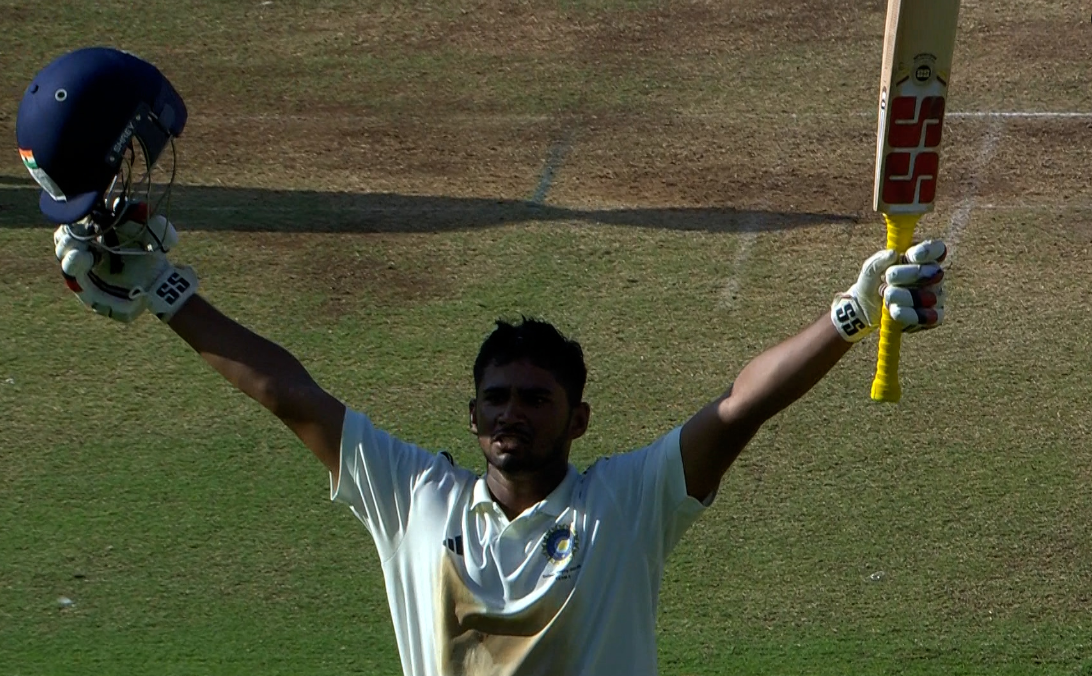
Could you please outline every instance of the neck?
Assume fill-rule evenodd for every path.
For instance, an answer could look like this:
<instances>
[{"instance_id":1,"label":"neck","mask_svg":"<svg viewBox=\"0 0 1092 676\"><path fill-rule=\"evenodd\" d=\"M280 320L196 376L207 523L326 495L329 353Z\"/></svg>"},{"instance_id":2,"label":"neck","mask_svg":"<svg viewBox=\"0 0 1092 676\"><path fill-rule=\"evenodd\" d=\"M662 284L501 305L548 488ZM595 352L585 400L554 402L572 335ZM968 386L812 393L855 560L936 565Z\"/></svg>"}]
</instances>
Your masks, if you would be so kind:
<instances>
[{"instance_id":1,"label":"neck","mask_svg":"<svg viewBox=\"0 0 1092 676\"><path fill-rule=\"evenodd\" d=\"M567 460L532 473L515 475L507 474L491 465L487 467L486 484L495 501L502 509L510 521L528 508L546 498L564 479L568 470Z\"/></svg>"}]
</instances>

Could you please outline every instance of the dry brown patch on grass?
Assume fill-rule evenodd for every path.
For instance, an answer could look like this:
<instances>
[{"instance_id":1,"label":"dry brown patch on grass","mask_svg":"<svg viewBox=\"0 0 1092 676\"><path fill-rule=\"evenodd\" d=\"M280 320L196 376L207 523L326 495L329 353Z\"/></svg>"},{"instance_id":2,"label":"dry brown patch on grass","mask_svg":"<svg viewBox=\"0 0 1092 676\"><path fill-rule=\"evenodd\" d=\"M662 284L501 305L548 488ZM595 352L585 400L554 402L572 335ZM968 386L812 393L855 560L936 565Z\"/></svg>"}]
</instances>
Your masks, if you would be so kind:
<instances>
[{"instance_id":1,"label":"dry brown patch on grass","mask_svg":"<svg viewBox=\"0 0 1092 676\"><path fill-rule=\"evenodd\" d=\"M726 118L620 117L591 119L578 132L578 142L560 175L555 195L559 201L577 203L590 198L646 206L701 206L716 205L793 212L826 212L843 215L859 215L871 202L872 133L867 123L821 126L786 119L777 124Z\"/></svg>"},{"instance_id":2,"label":"dry brown patch on grass","mask_svg":"<svg viewBox=\"0 0 1092 676\"><path fill-rule=\"evenodd\" d=\"M457 270L442 252L434 252L423 240L382 234L294 233L231 233L224 236L224 250L246 252L245 263L249 269L264 270L266 278L279 280L292 288L295 296L316 298L323 312L334 318L365 306L381 306L415 304L451 297L459 292L460 282ZM218 265L234 264L229 258L220 258Z\"/></svg>"},{"instance_id":3,"label":"dry brown patch on grass","mask_svg":"<svg viewBox=\"0 0 1092 676\"><path fill-rule=\"evenodd\" d=\"M59 268L52 251L52 238L43 229L42 248L38 255L29 255L24 252L10 250L0 246L0 286L16 286L24 288L40 288L44 285L51 284L63 285Z\"/></svg>"},{"instance_id":4,"label":"dry brown patch on grass","mask_svg":"<svg viewBox=\"0 0 1092 676\"><path fill-rule=\"evenodd\" d=\"M416 23L412 33L402 33L399 47L508 57L539 56L561 58L577 49L581 41L585 39L585 32L579 23L568 20L564 13L553 8L537 7L524 3L493 0L465 6L451 16L423 18ZM391 35L378 40L391 42Z\"/></svg>"},{"instance_id":5,"label":"dry brown patch on grass","mask_svg":"<svg viewBox=\"0 0 1092 676\"><path fill-rule=\"evenodd\" d=\"M184 161L181 179L188 182L336 191L524 197L531 193L546 150L556 132L556 122L526 118L438 119L429 118L384 120L360 116L350 109L310 116L268 115L221 115L195 116L184 143L179 145ZM217 142L228 137L231 143Z\"/></svg>"},{"instance_id":6,"label":"dry brown patch on grass","mask_svg":"<svg viewBox=\"0 0 1092 676\"><path fill-rule=\"evenodd\" d=\"M700 2L690 2L623 12L597 12L581 20L586 24L587 38L579 44L580 57L586 62L595 63L605 56L616 62L641 58L661 58L668 62L683 56L721 51L738 43L733 38L739 27L732 24L734 11Z\"/></svg>"},{"instance_id":7,"label":"dry brown patch on grass","mask_svg":"<svg viewBox=\"0 0 1092 676\"><path fill-rule=\"evenodd\" d=\"M346 251L334 251L308 259L302 268L301 281L311 288L319 290L326 296L322 308L332 316L340 316L365 303L377 306L415 304L451 296L454 282L445 271L430 267L411 266L371 255Z\"/></svg>"},{"instance_id":8,"label":"dry brown patch on grass","mask_svg":"<svg viewBox=\"0 0 1092 676\"><path fill-rule=\"evenodd\" d=\"M535 56L561 61L573 58L595 62L605 54L619 55L699 53L729 42L734 11L703 2L676 3L671 7L624 8L589 8L559 4L547 6L538 3L503 0L484 0L476 3L464 3L456 10L437 12L424 8L394 13L355 14L351 16L325 14L309 22L309 30L314 34L338 35L345 32L354 35L352 45L372 50L379 48L403 51L450 52L515 58Z\"/></svg>"},{"instance_id":9,"label":"dry brown patch on grass","mask_svg":"<svg viewBox=\"0 0 1092 676\"><path fill-rule=\"evenodd\" d=\"M823 2L791 3L787 4L767 2L763 0L749 0L727 6L716 3L709 3L718 16L727 17L723 25L731 27L745 44L767 49L775 43L825 42L840 41L852 38L870 38L876 35L877 28L882 37L885 3L866 4L845 0L830 0Z\"/></svg>"},{"instance_id":10,"label":"dry brown patch on grass","mask_svg":"<svg viewBox=\"0 0 1092 676\"><path fill-rule=\"evenodd\" d=\"M1092 32L1086 23L1052 21L1029 17L1026 7L1008 14L997 14L991 7L989 16L977 16L972 8L962 14L953 69L953 95L962 101L973 101L973 106L993 110L1088 110L1092 100L1087 84L1086 60L1076 56L1092 53Z\"/></svg>"},{"instance_id":11,"label":"dry brown patch on grass","mask_svg":"<svg viewBox=\"0 0 1092 676\"><path fill-rule=\"evenodd\" d=\"M980 179L980 195L991 200L1011 199L1032 201L1055 198L1060 202L1066 198L1087 193L1088 182L1086 170L1092 159L1092 150L1086 142L1092 135L1092 122L1081 119L1048 118L1044 119L1012 119L1004 121L1003 140Z\"/></svg>"}]
</instances>

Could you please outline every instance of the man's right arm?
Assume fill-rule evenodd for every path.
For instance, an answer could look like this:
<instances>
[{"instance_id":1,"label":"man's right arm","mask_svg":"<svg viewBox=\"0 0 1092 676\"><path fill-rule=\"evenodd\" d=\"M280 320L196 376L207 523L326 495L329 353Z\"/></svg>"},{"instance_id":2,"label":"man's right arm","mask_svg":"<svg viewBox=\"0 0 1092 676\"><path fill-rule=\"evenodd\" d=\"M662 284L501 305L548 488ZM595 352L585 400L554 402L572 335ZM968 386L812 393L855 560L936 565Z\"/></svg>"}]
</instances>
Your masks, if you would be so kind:
<instances>
[{"instance_id":1,"label":"man's right arm","mask_svg":"<svg viewBox=\"0 0 1092 676\"><path fill-rule=\"evenodd\" d=\"M282 347L250 330L224 315L199 295L194 295L170 318L169 326L211 366L239 390L258 402L284 422L329 470L336 486L339 476L341 436L346 410L345 405L319 386L296 357Z\"/></svg>"},{"instance_id":2,"label":"man's right arm","mask_svg":"<svg viewBox=\"0 0 1092 676\"><path fill-rule=\"evenodd\" d=\"M434 468L444 474L452 469L448 461L375 428L365 414L348 411L345 405L318 385L297 358L283 348L227 317L196 293L169 320L167 324L229 382L282 420L325 465L331 474L331 498L348 504L372 535L382 558L387 558L398 546L407 531L412 494L424 475Z\"/></svg>"}]
</instances>

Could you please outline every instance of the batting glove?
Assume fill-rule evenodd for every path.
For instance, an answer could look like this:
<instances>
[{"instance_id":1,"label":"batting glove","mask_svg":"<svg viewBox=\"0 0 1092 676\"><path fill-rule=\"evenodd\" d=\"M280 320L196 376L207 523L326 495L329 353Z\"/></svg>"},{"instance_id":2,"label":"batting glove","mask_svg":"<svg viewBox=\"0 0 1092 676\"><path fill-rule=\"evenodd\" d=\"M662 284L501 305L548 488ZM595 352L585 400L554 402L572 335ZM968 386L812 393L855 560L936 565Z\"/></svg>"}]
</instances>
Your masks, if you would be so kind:
<instances>
[{"instance_id":1,"label":"batting glove","mask_svg":"<svg viewBox=\"0 0 1092 676\"><path fill-rule=\"evenodd\" d=\"M910 248L900 260L900 264L889 267L885 273L884 301L892 318L903 327L903 333L911 333L936 327L943 323L945 307L944 271L940 264L946 259L947 249L943 242L936 240L928 240Z\"/></svg>"},{"instance_id":2,"label":"batting glove","mask_svg":"<svg viewBox=\"0 0 1092 676\"><path fill-rule=\"evenodd\" d=\"M101 237L90 239L84 236L80 225L61 225L54 233L55 250L66 284L84 305L98 313L124 323L130 323L147 309L165 322L197 291L198 279L192 267L171 265L165 254L178 242L177 231L163 216L151 216L146 224L127 222L116 227L118 239L125 242L124 246L107 249Z\"/></svg>"},{"instance_id":3,"label":"batting glove","mask_svg":"<svg viewBox=\"0 0 1092 676\"><path fill-rule=\"evenodd\" d=\"M861 340L878 327L885 305L891 317L908 333L935 327L943 321L945 296L942 282L944 273L940 265L947 253L945 245L938 240L929 240L911 247L902 257L890 249L877 252L864 263L857 281L850 289L836 296L831 307L831 321L844 339L852 343Z\"/></svg>"}]
</instances>

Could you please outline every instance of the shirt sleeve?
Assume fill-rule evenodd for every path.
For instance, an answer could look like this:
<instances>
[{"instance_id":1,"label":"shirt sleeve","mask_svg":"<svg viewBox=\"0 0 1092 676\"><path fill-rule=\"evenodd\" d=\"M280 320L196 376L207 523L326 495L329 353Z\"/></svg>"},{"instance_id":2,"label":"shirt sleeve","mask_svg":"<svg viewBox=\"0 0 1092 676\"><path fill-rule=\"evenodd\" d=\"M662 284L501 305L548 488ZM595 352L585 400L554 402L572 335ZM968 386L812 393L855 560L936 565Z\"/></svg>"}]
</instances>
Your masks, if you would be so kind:
<instances>
[{"instance_id":1,"label":"shirt sleeve","mask_svg":"<svg viewBox=\"0 0 1092 676\"><path fill-rule=\"evenodd\" d=\"M612 456L602 461L603 480L607 482L624 517L632 519L635 540L643 542L658 561L664 561L687 530L714 501L716 490L701 502L687 494L679 441L681 427L676 427L646 447L633 451Z\"/></svg>"},{"instance_id":2,"label":"shirt sleeve","mask_svg":"<svg viewBox=\"0 0 1092 676\"><path fill-rule=\"evenodd\" d=\"M373 537L381 558L386 559L398 548L409 522L411 496L419 482L440 463L451 464L446 458L400 440L375 427L367 415L347 409L343 425L340 453L339 474L336 484L331 473L331 500L347 504Z\"/></svg>"}]
</instances>

